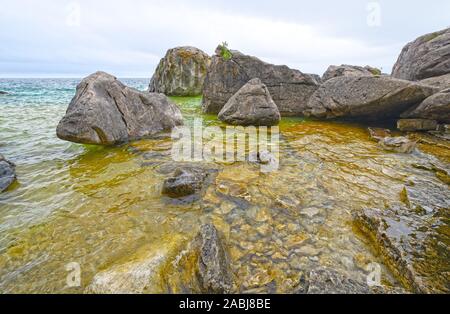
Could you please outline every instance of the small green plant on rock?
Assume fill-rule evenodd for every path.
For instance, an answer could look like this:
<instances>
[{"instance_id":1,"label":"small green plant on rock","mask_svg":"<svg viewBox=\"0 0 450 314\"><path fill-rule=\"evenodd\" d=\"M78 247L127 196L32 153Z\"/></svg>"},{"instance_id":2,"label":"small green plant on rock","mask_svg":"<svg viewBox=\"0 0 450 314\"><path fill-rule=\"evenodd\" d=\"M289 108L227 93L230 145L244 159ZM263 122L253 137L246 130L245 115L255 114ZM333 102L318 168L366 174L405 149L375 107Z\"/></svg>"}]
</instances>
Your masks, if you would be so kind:
<instances>
[{"instance_id":1,"label":"small green plant on rock","mask_svg":"<svg viewBox=\"0 0 450 314\"><path fill-rule=\"evenodd\" d=\"M228 43L227 42L223 42L220 46L219 44L220 52L220 54L223 59L226 60L230 60L232 58L232 54L228 47Z\"/></svg>"}]
</instances>

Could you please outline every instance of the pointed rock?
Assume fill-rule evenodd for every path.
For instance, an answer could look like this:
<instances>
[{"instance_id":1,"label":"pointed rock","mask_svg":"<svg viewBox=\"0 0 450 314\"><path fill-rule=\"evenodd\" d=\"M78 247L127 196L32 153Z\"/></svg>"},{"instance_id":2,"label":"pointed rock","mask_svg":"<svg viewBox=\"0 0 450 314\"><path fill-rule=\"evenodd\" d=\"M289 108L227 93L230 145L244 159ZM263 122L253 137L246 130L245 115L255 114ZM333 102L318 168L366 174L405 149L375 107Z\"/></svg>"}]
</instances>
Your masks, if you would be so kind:
<instances>
[{"instance_id":1,"label":"pointed rock","mask_svg":"<svg viewBox=\"0 0 450 314\"><path fill-rule=\"evenodd\" d=\"M276 105L272 99L268 88L263 84L259 78L254 78L242 87L236 94L231 97L219 113L219 119L229 124L238 125L270 126L279 124L280 118L280 114Z\"/></svg>"}]
</instances>

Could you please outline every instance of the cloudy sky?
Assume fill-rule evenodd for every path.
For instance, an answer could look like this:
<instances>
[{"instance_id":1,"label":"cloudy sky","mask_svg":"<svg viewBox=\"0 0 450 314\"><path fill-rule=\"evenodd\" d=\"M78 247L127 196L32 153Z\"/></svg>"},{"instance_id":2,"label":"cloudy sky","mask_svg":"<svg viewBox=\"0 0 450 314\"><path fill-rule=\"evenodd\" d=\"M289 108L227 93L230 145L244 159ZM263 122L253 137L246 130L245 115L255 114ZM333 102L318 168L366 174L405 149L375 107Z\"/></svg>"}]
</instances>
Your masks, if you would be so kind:
<instances>
[{"instance_id":1,"label":"cloudy sky","mask_svg":"<svg viewBox=\"0 0 450 314\"><path fill-rule=\"evenodd\" d=\"M272 63L287 65L305 72L322 74L330 64L341 64L370 65L382 68L384 72L389 72L404 44L423 34L450 27L450 0L408 1L375 0L307 1L260 0L256 1L228 0L224 1L204 0L197 1L101 0L39 0L0 0L0 77L81 77L98 70L104 70L121 77L150 77L160 59L168 48L183 45L193 45L211 54L220 42L227 41L230 47Z\"/></svg>"}]
</instances>

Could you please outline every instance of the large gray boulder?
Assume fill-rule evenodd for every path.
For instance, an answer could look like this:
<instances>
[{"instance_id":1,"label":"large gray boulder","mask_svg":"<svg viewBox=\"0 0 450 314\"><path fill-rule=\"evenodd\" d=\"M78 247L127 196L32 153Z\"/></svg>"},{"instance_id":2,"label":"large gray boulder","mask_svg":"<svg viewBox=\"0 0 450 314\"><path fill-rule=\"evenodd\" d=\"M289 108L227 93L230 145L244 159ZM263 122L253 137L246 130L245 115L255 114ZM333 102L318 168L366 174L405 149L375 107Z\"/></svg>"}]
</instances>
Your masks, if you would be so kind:
<instances>
[{"instance_id":1,"label":"large gray boulder","mask_svg":"<svg viewBox=\"0 0 450 314\"><path fill-rule=\"evenodd\" d=\"M381 75L381 70L367 66L365 67L349 65L342 64L344 65L337 66L333 65L329 66L325 73L323 74L322 79L322 83L332 78L343 76L349 77L370 76L377 75Z\"/></svg>"},{"instance_id":2,"label":"large gray boulder","mask_svg":"<svg viewBox=\"0 0 450 314\"><path fill-rule=\"evenodd\" d=\"M433 86L438 88L441 90L445 89L450 88L450 74L446 74L444 75L438 76L425 79L420 81L420 83L427 85Z\"/></svg>"},{"instance_id":3,"label":"large gray boulder","mask_svg":"<svg viewBox=\"0 0 450 314\"><path fill-rule=\"evenodd\" d=\"M450 123L450 87L437 93L427 98L417 107L402 114L402 118L415 118L428 119L435 120L442 123Z\"/></svg>"},{"instance_id":4,"label":"large gray boulder","mask_svg":"<svg viewBox=\"0 0 450 314\"><path fill-rule=\"evenodd\" d=\"M65 115L57 127L57 136L61 139L79 143L109 145L150 136L162 131L169 131L174 127L182 124L182 116L178 107L162 94L142 92L124 85L113 76L104 72L97 72L84 79L77 87L76 95L72 100Z\"/></svg>"},{"instance_id":5,"label":"large gray boulder","mask_svg":"<svg viewBox=\"0 0 450 314\"><path fill-rule=\"evenodd\" d=\"M219 113L228 100L243 86L250 80L254 78L259 78L267 87L282 116L291 116L300 115L305 107L310 96L318 87L318 82L311 76L283 65L273 65L262 61L255 57L242 54L240 51L231 50L232 57L229 59L222 57L218 49L213 57L205 80L203 92L203 102L202 106L205 113Z\"/></svg>"},{"instance_id":6,"label":"large gray boulder","mask_svg":"<svg viewBox=\"0 0 450 314\"><path fill-rule=\"evenodd\" d=\"M5 159L3 155L0 154L0 193L4 191L16 180L15 165L11 162Z\"/></svg>"},{"instance_id":7,"label":"large gray boulder","mask_svg":"<svg viewBox=\"0 0 450 314\"><path fill-rule=\"evenodd\" d=\"M254 78L247 83L234 95L227 102L220 112L218 116L220 120L233 125L241 125L270 126L278 124L280 120L280 114L276 105L273 100L267 87L263 84L259 78Z\"/></svg>"},{"instance_id":8,"label":"large gray boulder","mask_svg":"<svg viewBox=\"0 0 450 314\"><path fill-rule=\"evenodd\" d=\"M304 115L320 118L355 118L369 120L375 120L393 118L399 117L401 113L418 104L426 98L436 92L436 88L413 82L391 78L387 76L376 76L346 77L344 76L331 79L322 84L311 97L306 107L303 112Z\"/></svg>"},{"instance_id":9,"label":"large gray boulder","mask_svg":"<svg viewBox=\"0 0 450 314\"><path fill-rule=\"evenodd\" d=\"M402 79L415 81L450 73L450 28L448 28L440 31L424 35L409 43L404 47L398 59L393 68L392 75L393 77Z\"/></svg>"},{"instance_id":10,"label":"large gray boulder","mask_svg":"<svg viewBox=\"0 0 450 314\"><path fill-rule=\"evenodd\" d=\"M149 87L150 92L164 93L169 96L194 96L202 94L203 84L206 76L207 70L211 60L209 56L198 48L186 46L187 47L178 47L168 50L164 58L160 62L151 80Z\"/></svg>"}]
</instances>

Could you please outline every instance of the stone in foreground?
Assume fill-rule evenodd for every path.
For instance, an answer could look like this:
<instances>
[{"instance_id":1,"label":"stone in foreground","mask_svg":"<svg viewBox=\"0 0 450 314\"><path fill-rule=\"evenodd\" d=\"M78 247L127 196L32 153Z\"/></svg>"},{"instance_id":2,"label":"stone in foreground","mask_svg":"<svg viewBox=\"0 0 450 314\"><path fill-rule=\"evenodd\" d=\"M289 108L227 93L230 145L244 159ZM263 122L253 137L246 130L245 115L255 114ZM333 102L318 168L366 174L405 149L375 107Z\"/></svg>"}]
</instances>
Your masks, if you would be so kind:
<instances>
[{"instance_id":1,"label":"stone in foreground","mask_svg":"<svg viewBox=\"0 0 450 314\"><path fill-rule=\"evenodd\" d=\"M115 144L147 137L163 131L169 131L174 127L182 124L182 116L178 107L162 94L142 92L124 85L113 76L104 72L97 72L85 78L78 86L76 94L69 105L66 114L60 122L57 128L57 136L61 139L78 143L106 145Z\"/></svg>"},{"instance_id":2,"label":"stone in foreground","mask_svg":"<svg viewBox=\"0 0 450 314\"><path fill-rule=\"evenodd\" d=\"M4 191L16 180L15 165L11 162L5 159L3 155L0 154L0 193Z\"/></svg>"},{"instance_id":3,"label":"stone in foreground","mask_svg":"<svg viewBox=\"0 0 450 314\"><path fill-rule=\"evenodd\" d=\"M311 76L284 66L274 65L266 63L253 56L245 55L238 51L232 50L232 58L227 60L222 57L218 49L213 57L204 83L202 108L205 113L219 113L230 98L243 86L250 80L254 78L259 78L267 87L273 100L277 106L281 116L291 116L300 115L306 105L308 100L311 95L318 87L318 82Z\"/></svg>"},{"instance_id":4,"label":"stone in foreground","mask_svg":"<svg viewBox=\"0 0 450 314\"><path fill-rule=\"evenodd\" d=\"M397 128L401 131L425 131L436 130L438 125L436 120L420 119L401 119L397 121Z\"/></svg>"},{"instance_id":5,"label":"stone in foreground","mask_svg":"<svg viewBox=\"0 0 450 314\"><path fill-rule=\"evenodd\" d=\"M198 48L186 46L187 47L178 47L168 50L164 58L160 62L151 80L149 87L150 92L164 93L169 96L196 96L202 94L203 85L209 65L211 60L209 56Z\"/></svg>"},{"instance_id":6,"label":"stone in foreground","mask_svg":"<svg viewBox=\"0 0 450 314\"><path fill-rule=\"evenodd\" d=\"M213 293L217 294L230 293L233 286L233 276L231 271L229 258L219 233L213 224L205 224L201 226L197 239L200 246L198 264L200 285L203 293Z\"/></svg>"},{"instance_id":7,"label":"stone in foreground","mask_svg":"<svg viewBox=\"0 0 450 314\"><path fill-rule=\"evenodd\" d=\"M263 84L259 78L254 78L244 85L236 94L231 97L219 113L218 118L222 121L229 124L246 126L250 125L259 126L270 126L277 125L281 118L277 107L273 100L267 87Z\"/></svg>"},{"instance_id":8,"label":"stone in foreground","mask_svg":"<svg viewBox=\"0 0 450 314\"><path fill-rule=\"evenodd\" d=\"M367 208L353 214L357 224L361 229L372 241L384 257L388 265L401 280L404 285L419 293L448 293L450 289L448 279L448 262L450 257L448 248L449 238L447 231L449 227L448 210L444 208L439 209L427 214L418 214L412 209L401 207L398 208L374 209Z\"/></svg>"},{"instance_id":9,"label":"stone in foreground","mask_svg":"<svg viewBox=\"0 0 450 314\"><path fill-rule=\"evenodd\" d=\"M392 76L396 78L415 81L450 73L450 28L424 35L409 43L404 47L396 63L393 68Z\"/></svg>"},{"instance_id":10,"label":"stone in foreground","mask_svg":"<svg viewBox=\"0 0 450 314\"><path fill-rule=\"evenodd\" d=\"M438 90L433 87L403 80L394 79L386 76L365 76L363 77L339 77L328 80L311 96L307 106L303 112L307 116L329 119L336 118L342 118L368 120L376 120L398 118L401 113L418 104L426 98Z\"/></svg>"},{"instance_id":11,"label":"stone in foreground","mask_svg":"<svg viewBox=\"0 0 450 314\"><path fill-rule=\"evenodd\" d=\"M444 75L438 76L430 78L424 79L419 82L425 85L428 85L436 87L442 90L450 88L450 74L446 74Z\"/></svg>"},{"instance_id":12,"label":"stone in foreground","mask_svg":"<svg viewBox=\"0 0 450 314\"><path fill-rule=\"evenodd\" d=\"M325 73L323 74L322 79L322 83L330 79L343 76L348 77L372 76L381 74L381 70L367 66L365 67L349 65L342 64L344 65L337 66L333 65L329 66Z\"/></svg>"},{"instance_id":13,"label":"stone in foreground","mask_svg":"<svg viewBox=\"0 0 450 314\"><path fill-rule=\"evenodd\" d=\"M427 98L418 106L412 110L406 112L401 115L404 118L418 118L435 120L442 123L450 123L450 87L437 93Z\"/></svg>"},{"instance_id":14,"label":"stone in foreground","mask_svg":"<svg viewBox=\"0 0 450 314\"><path fill-rule=\"evenodd\" d=\"M386 150L395 152L400 153L411 153L416 147L416 142L411 140L406 137L386 137L382 139L378 143L381 148L382 148Z\"/></svg>"}]
</instances>

